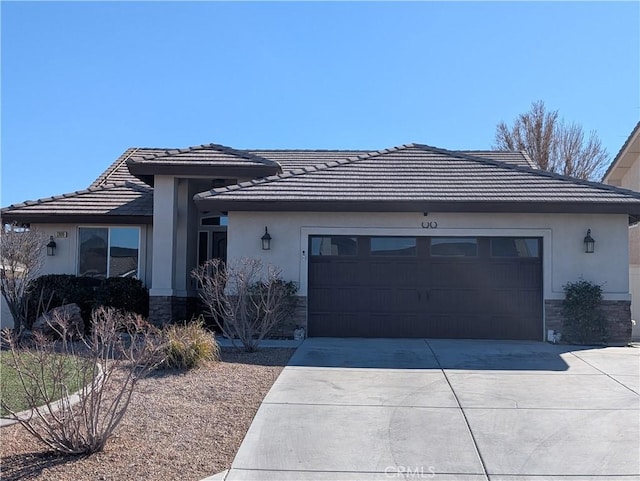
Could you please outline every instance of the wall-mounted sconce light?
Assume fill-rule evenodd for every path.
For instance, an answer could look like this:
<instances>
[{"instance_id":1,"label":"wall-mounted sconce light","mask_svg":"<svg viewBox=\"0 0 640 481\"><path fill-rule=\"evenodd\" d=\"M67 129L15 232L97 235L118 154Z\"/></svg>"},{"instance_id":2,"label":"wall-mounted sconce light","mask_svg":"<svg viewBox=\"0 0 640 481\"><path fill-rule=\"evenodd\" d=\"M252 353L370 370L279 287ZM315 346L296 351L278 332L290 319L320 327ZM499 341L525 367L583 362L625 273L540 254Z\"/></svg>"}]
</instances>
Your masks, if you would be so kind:
<instances>
[{"instance_id":1,"label":"wall-mounted sconce light","mask_svg":"<svg viewBox=\"0 0 640 481\"><path fill-rule=\"evenodd\" d=\"M265 234L261 237L262 247L263 250L270 250L270 246L272 237L270 235L266 226L265 227Z\"/></svg>"},{"instance_id":2,"label":"wall-mounted sconce light","mask_svg":"<svg viewBox=\"0 0 640 481\"><path fill-rule=\"evenodd\" d=\"M55 241L54 240L53 236L50 236L50 240L48 244L46 245L47 251L47 256L53 256L55 255L55 251L57 246Z\"/></svg>"},{"instance_id":3,"label":"wall-mounted sconce light","mask_svg":"<svg viewBox=\"0 0 640 481\"><path fill-rule=\"evenodd\" d=\"M591 231L592 230L588 229L587 234L584 239L585 253L593 253L595 248L595 241L591 236Z\"/></svg>"}]
</instances>

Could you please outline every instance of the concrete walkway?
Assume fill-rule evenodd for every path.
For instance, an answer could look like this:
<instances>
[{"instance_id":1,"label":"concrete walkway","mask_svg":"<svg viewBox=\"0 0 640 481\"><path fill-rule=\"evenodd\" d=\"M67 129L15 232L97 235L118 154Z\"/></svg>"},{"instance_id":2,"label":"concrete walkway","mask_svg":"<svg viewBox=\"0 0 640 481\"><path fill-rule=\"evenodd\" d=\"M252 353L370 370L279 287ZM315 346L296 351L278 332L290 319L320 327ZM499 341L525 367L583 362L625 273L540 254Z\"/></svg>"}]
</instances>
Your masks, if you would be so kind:
<instances>
[{"instance_id":1,"label":"concrete walkway","mask_svg":"<svg viewBox=\"0 0 640 481\"><path fill-rule=\"evenodd\" d=\"M264 400L225 479L229 481L244 480L320 480L335 481L428 479L450 481L513 481L588 480L627 481L640 479L640 348L584 349L530 342L364 339L308 339L301 345Z\"/></svg>"}]
</instances>

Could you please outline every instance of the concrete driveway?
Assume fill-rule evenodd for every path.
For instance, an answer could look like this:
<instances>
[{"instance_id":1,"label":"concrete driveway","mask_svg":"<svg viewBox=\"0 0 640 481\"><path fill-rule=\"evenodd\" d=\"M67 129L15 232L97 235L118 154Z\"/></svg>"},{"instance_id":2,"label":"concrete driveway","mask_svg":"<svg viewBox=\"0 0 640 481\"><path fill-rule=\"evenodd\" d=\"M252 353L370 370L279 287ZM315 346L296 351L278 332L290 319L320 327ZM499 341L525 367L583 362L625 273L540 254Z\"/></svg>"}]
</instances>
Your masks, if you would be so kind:
<instances>
[{"instance_id":1,"label":"concrete driveway","mask_svg":"<svg viewBox=\"0 0 640 481\"><path fill-rule=\"evenodd\" d=\"M226 480L325 480L329 481L427 479L453 481L525 481L640 480L640 351L639 347L588 349L528 342L392 339L314 339L308 339L301 345L264 400L227 475Z\"/></svg>"}]
</instances>

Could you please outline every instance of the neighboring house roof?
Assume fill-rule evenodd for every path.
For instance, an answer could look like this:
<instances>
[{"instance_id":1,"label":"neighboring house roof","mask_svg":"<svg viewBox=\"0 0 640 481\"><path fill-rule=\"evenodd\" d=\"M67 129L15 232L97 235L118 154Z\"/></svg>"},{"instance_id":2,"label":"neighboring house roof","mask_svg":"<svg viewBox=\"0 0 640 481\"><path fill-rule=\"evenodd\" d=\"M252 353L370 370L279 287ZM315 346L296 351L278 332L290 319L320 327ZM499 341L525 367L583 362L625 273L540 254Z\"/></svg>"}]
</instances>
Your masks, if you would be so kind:
<instances>
[{"instance_id":1,"label":"neighboring house roof","mask_svg":"<svg viewBox=\"0 0 640 481\"><path fill-rule=\"evenodd\" d=\"M153 204L153 191L150 187L129 182L117 184L107 184L102 186L34 201L30 201L10 206L1 210L2 219L4 223L18 222L47 223L62 223L66 222L79 223L113 222L121 224L144 224L152 222Z\"/></svg>"},{"instance_id":2,"label":"neighboring house roof","mask_svg":"<svg viewBox=\"0 0 640 481\"><path fill-rule=\"evenodd\" d=\"M640 122L638 122L633 130L606 171L603 177L603 182L613 185L620 185L622 179L626 173L640 157ZM637 186L637 190L640 190L640 186Z\"/></svg>"},{"instance_id":3,"label":"neighboring house roof","mask_svg":"<svg viewBox=\"0 0 640 481\"><path fill-rule=\"evenodd\" d=\"M640 194L596 183L589 182L479 156L417 144L411 144L296 170L273 176L215 189L194 196L201 209L225 211L238 210L394 211L572 212L609 213L626 213L640 216Z\"/></svg>"}]
</instances>

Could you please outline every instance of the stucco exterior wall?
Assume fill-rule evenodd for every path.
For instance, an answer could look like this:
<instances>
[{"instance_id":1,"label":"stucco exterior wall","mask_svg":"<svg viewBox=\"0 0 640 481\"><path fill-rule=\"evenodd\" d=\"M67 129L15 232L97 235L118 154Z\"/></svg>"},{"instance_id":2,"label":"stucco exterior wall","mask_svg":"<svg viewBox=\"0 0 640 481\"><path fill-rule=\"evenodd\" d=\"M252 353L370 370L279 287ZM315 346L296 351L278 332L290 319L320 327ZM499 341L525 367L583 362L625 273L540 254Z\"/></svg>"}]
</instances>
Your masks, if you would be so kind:
<instances>
[{"instance_id":1,"label":"stucco exterior wall","mask_svg":"<svg viewBox=\"0 0 640 481\"><path fill-rule=\"evenodd\" d=\"M630 288L632 296L631 313L632 319L636 320L636 325L633 330L632 338L635 340L640 340L640 224L629 227L629 253L630 263L629 268ZM636 191L640 191L640 162L637 158L629 169L625 172L620 182L620 186L624 188Z\"/></svg>"},{"instance_id":2,"label":"stucco exterior wall","mask_svg":"<svg viewBox=\"0 0 640 481\"><path fill-rule=\"evenodd\" d=\"M254 255L279 266L285 279L299 282L299 295L307 296L307 255L308 235L329 234L447 236L534 236L543 238L544 299L564 299L563 284L583 278L602 285L605 300L629 300L628 255L628 227L626 215L559 214L552 215L536 214L491 214L435 213L425 216L421 213L320 213L286 212L274 213L252 212L230 212L229 216L228 239L228 259ZM591 233L596 241L595 254L585 254L583 241L587 229L591 229ZM272 237L271 250L263 252L260 241L266 225ZM426 229L420 226L425 220L437 222L437 229Z\"/></svg>"},{"instance_id":3,"label":"stucco exterior wall","mask_svg":"<svg viewBox=\"0 0 640 481\"><path fill-rule=\"evenodd\" d=\"M633 265L640 266L640 224L635 224L629 228L629 256L630 264Z\"/></svg>"},{"instance_id":4,"label":"stucco exterior wall","mask_svg":"<svg viewBox=\"0 0 640 481\"><path fill-rule=\"evenodd\" d=\"M636 160L623 176L621 180L620 186L624 188L636 191L640 191L640 161Z\"/></svg>"},{"instance_id":5,"label":"stucco exterior wall","mask_svg":"<svg viewBox=\"0 0 640 481\"><path fill-rule=\"evenodd\" d=\"M631 309L631 318L635 321L636 325L633 327L632 334L632 339L640 342L640 265L631 265L629 268L630 285L632 298Z\"/></svg>"},{"instance_id":6,"label":"stucco exterior wall","mask_svg":"<svg viewBox=\"0 0 640 481\"><path fill-rule=\"evenodd\" d=\"M49 236L53 236L56 243L55 256L44 256L42 268L39 275L52 274L64 274L77 275L78 247L78 225L72 224L34 224L31 226L41 231L45 236L45 243L48 242ZM150 281L152 230L152 226L143 225L126 227L140 227L139 276L146 285ZM13 320L3 298L0 321L1 328L13 327ZM82 224L83 227L91 226L96 227L118 227L118 224Z\"/></svg>"}]
</instances>

